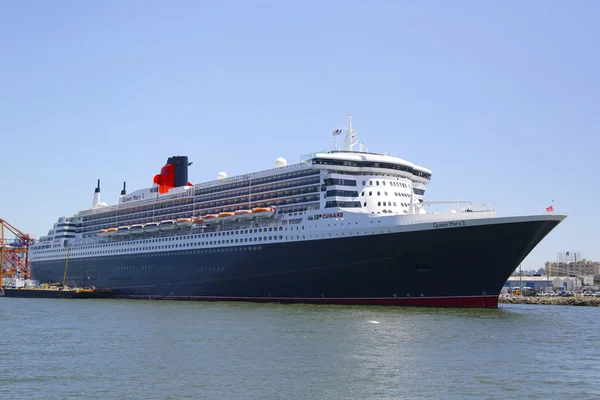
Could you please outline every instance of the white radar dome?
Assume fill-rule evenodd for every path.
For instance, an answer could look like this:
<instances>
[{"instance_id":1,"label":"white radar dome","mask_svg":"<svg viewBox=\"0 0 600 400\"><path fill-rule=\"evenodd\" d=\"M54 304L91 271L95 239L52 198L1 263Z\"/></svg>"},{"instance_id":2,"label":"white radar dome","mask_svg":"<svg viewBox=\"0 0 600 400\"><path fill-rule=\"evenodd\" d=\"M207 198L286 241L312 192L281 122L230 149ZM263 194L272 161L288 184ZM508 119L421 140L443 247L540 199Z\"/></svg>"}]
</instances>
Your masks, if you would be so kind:
<instances>
[{"instance_id":1,"label":"white radar dome","mask_svg":"<svg viewBox=\"0 0 600 400\"><path fill-rule=\"evenodd\" d=\"M227 178L227 174L224 172L219 172L217 176L218 181L219 180L222 180Z\"/></svg>"},{"instance_id":2,"label":"white radar dome","mask_svg":"<svg viewBox=\"0 0 600 400\"><path fill-rule=\"evenodd\" d=\"M275 162L276 166L276 168L279 168L287 166L287 162L285 158L279 157L281 158L277 158Z\"/></svg>"}]
</instances>

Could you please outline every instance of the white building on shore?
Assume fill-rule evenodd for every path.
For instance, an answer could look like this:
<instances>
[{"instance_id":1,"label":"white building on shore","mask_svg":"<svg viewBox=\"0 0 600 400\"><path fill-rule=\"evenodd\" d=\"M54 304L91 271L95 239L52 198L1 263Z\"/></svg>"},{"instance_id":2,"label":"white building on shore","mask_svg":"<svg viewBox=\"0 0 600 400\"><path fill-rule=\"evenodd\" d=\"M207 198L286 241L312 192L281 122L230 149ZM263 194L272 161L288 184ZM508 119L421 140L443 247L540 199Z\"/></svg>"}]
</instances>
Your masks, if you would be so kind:
<instances>
[{"instance_id":1,"label":"white building on shore","mask_svg":"<svg viewBox=\"0 0 600 400\"><path fill-rule=\"evenodd\" d=\"M505 284L505 288L524 287L532 288L537 291L550 291L554 289L559 290L576 291L580 290L585 286L589 286L593 285L593 276L572 277L564 276L549 276L543 275L541 276L511 276Z\"/></svg>"}]
</instances>

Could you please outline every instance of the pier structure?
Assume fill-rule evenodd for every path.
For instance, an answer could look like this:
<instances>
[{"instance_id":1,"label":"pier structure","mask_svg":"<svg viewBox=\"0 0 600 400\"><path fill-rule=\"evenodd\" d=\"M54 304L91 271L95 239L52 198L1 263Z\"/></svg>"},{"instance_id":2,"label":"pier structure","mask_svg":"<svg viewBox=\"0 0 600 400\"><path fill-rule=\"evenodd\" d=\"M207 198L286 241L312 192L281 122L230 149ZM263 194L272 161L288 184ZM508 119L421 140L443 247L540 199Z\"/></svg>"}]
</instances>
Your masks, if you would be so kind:
<instances>
[{"instance_id":1,"label":"pier structure","mask_svg":"<svg viewBox=\"0 0 600 400\"><path fill-rule=\"evenodd\" d=\"M0 289L2 288L4 276L9 277L18 277L24 279L30 279L29 256L29 247L35 241L30 235L24 233L8 222L4 219L0 219Z\"/></svg>"}]
</instances>

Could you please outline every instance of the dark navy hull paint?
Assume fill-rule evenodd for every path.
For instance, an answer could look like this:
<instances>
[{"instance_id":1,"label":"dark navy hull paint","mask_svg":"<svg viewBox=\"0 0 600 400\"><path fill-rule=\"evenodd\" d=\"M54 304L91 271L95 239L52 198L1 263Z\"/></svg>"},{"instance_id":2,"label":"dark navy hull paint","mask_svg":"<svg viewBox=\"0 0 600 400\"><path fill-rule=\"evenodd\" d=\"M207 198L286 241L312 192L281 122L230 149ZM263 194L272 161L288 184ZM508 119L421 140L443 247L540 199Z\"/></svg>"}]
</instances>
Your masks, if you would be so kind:
<instances>
[{"instance_id":1,"label":"dark navy hull paint","mask_svg":"<svg viewBox=\"0 0 600 400\"><path fill-rule=\"evenodd\" d=\"M190 250L169 253L128 255L69 260L68 284L113 289L114 295L147 298L181 298L215 300L241 300L360 304L394 304L442 306L496 307L498 294L509 276L529 253L559 222L553 220L495 224L301 242L231 247L205 252ZM61 281L65 265L63 261L32 262L32 275L41 282Z\"/></svg>"}]
</instances>

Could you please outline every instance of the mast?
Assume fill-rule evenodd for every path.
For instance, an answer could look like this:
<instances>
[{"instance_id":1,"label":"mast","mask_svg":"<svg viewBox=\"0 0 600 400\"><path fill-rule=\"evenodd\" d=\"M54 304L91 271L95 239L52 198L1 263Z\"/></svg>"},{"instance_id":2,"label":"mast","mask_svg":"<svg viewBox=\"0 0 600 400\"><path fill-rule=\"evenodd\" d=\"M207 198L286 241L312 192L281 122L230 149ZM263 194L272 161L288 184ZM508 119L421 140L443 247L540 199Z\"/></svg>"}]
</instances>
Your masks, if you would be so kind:
<instances>
[{"instance_id":1,"label":"mast","mask_svg":"<svg viewBox=\"0 0 600 400\"><path fill-rule=\"evenodd\" d=\"M358 141L356 137L356 133L352 125L352 116L350 113L348 116L348 128L345 137L343 145L343 150L346 151L353 151L354 146L358 143Z\"/></svg>"}]
</instances>

